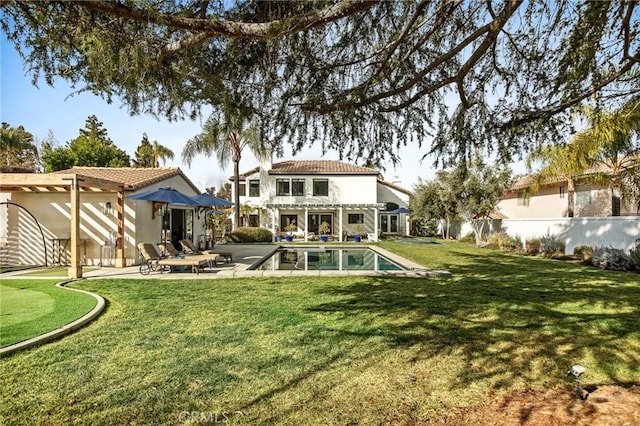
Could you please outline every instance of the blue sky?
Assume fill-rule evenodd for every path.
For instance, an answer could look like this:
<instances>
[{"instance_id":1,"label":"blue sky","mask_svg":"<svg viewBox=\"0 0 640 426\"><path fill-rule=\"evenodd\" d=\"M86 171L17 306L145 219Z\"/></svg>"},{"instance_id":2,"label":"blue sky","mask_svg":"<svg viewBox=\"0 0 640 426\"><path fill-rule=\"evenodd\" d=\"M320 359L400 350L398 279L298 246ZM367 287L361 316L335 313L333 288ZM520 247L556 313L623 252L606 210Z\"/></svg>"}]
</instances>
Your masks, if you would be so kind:
<instances>
[{"instance_id":1,"label":"blue sky","mask_svg":"<svg viewBox=\"0 0 640 426\"><path fill-rule=\"evenodd\" d=\"M166 166L180 167L191 180L202 190L210 186L219 187L232 173L231 165L224 170L220 169L215 159L201 156L194 160L190 167L183 163L180 156L184 142L201 131L201 121L190 121L170 122L166 120L158 120L149 115L131 116L117 99L110 105L97 96L87 93L70 96L73 91L65 80L57 80L54 87L48 86L41 78L37 87L31 84L31 76L26 74L24 64L12 45L7 40L3 31L0 42L1 86L0 120L14 126L22 125L39 140L45 139L51 129L56 141L61 145L78 136L80 128L84 128L86 117L96 115L103 123L112 141L132 157L145 131L151 141L155 140L173 150L176 156L173 161L167 162ZM389 164L383 172L384 178L389 181L399 180L401 185L409 190L419 179L430 179L434 173L430 160L420 161L427 148L418 149L415 145L400 150L401 164L396 170ZM322 158L320 146L316 148L308 148L293 158L286 149L284 159L338 159L338 152L330 152ZM249 170L259 163L248 153L244 153L240 165L241 171Z\"/></svg>"}]
</instances>

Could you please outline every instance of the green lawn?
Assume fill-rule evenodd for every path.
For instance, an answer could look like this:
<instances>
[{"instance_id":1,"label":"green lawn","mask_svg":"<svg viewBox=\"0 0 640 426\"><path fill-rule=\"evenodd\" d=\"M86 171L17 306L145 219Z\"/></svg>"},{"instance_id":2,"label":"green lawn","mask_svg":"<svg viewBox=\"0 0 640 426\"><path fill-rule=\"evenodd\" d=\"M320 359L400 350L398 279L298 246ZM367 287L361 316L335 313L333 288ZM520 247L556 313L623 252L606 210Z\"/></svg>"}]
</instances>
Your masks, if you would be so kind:
<instances>
[{"instance_id":1,"label":"green lawn","mask_svg":"<svg viewBox=\"0 0 640 426\"><path fill-rule=\"evenodd\" d=\"M2 279L0 287L0 347L20 342L55 329L67 324L87 313L96 305L96 299L88 295L77 292L62 289L55 286L57 280L32 280Z\"/></svg>"},{"instance_id":2,"label":"green lawn","mask_svg":"<svg viewBox=\"0 0 640 426\"><path fill-rule=\"evenodd\" d=\"M564 375L574 362L586 366L583 384L640 383L640 284L639 275L603 271L558 261L515 256L455 243L419 245L384 242L382 246L433 268L451 270L453 279L408 279L377 277L162 281L132 280L79 281L72 285L103 295L108 301L107 311L92 325L57 342L3 359L0 381L0 422L4 424L151 424L210 423L228 420L233 424L384 424L442 420L454 408L474 405L515 390L573 385Z\"/></svg>"}]
</instances>

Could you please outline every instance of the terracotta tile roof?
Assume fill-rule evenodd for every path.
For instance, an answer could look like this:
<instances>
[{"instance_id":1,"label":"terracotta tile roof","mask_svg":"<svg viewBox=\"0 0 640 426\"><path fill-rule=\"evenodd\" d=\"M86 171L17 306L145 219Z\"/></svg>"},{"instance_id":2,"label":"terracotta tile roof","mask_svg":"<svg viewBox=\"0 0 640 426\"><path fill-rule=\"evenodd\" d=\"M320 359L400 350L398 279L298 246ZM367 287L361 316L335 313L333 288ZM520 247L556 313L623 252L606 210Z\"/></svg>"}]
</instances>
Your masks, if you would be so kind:
<instances>
[{"instance_id":1,"label":"terracotta tile roof","mask_svg":"<svg viewBox=\"0 0 640 426\"><path fill-rule=\"evenodd\" d=\"M130 191L134 191L175 176L180 176L198 193L200 193L199 188L189 180L179 168L138 168L124 167L118 168L96 167L79 167L77 166L70 169L58 171L53 173L75 173L99 179L107 180L124 184L124 189Z\"/></svg>"},{"instance_id":2,"label":"terracotta tile roof","mask_svg":"<svg viewBox=\"0 0 640 426\"><path fill-rule=\"evenodd\" d=\"M290 160L282 162L273 163L269 174L272 175L375 175L379 175L378 171L373 169L358 166L334 160ZM256 173L260 170L258 166L246 172L239 175L241 181L247 178L246 177Z\"/></svg>"}]
</instances>

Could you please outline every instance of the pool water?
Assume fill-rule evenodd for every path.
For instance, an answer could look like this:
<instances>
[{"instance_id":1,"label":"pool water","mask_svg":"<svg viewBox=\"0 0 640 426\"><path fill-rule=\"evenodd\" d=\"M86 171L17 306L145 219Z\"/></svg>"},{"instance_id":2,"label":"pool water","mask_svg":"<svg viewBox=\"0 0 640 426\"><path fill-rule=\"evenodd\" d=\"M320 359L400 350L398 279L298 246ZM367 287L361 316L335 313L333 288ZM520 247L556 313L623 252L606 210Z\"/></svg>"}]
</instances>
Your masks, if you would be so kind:
<instances>
[{"instance_id":1,"label":"pool water","mask_svg":"<svg viewBox=\"0 0 640 426\"><path fill-rule=\"evenodd\" d=\"M274 254L252 269L257 270L277 271L282 270L336 270L386 271L406 269L369 248L329 248L305 247L303 248L280 248Z\"/></svg>"}]
</instances>

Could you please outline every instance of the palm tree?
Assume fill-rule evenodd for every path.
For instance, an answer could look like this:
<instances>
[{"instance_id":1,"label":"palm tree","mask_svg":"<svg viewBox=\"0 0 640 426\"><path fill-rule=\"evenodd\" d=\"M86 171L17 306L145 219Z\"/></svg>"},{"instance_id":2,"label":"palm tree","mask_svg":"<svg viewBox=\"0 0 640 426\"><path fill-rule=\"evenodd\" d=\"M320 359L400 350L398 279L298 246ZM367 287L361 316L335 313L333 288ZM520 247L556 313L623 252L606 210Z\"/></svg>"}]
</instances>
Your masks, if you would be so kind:
<instances>
[{"instance_id":1,"label":"palm tree","mask_svg":"<svg viewBox=\"0 0 640 426\"><path fill-rule=\"evenodd\" d=\"M153 152L153 157L154 167L160 167L160 161L162 161L163 165L166 164L167 159L174 160L174 152L170 149L160 144L154 139L152 146Z\"/></svg>"},{"instance_id":2,"label":"palm tree","mask_svg":"<svg viewBox=\"0 0 640 426\"><path fill-rule=\"evenodd\" d=\"M235 227L239 226L240 222L239 179L239 164L243 150L248 147L259 160L271 155L270 149L263 143L255 126L247 120L246 116L235 109L227 109L221 114L212 114L203 126L203 131L189 140L185 145L182 152L182 158L189 166L196 154L204 154L208 156L215 155L221 168L225 169L230 159L233 163L234 170L235 218Z\"/></svg>"},{"instance_id":3,"label":"palm tree","mask_svg":"<svg viewBox=\"0 0 640 426\"><path fill-rule=\"evenodd\" d=\"M640 135L640 99L639 97L618 109L612 112L586 108L585 113L590 126L589 128L576 134L572 142L578 150L586 155L586 160L595 172L589 179L595 182L609 185L611 193L612 216L619 216L621 211L621 193L634 193L634 188L624 188L625 184L633 184L635 175L637 175L640 165L640 148L634 143Z\"/></svg>"},{"instance_id":4,"label":"palm tree","mask_svg":"<svg viewBox=\"0 0 640 426\"><path fill-rule=\"evenodd\" d=\"M533 180L528 189L535 193L546 183L561 180L567 180L567 196L568 200L567 211L567 217L574 217L575 196L575 184L578 177L584 174L588 167L588 163L584 154L578 151L578 147L571 144L564 146L553 146L542 147L536 151L532 152L527 159L527 166L531 171L533 163L538 161L542 163L542 167L538 172L533 175Z\"/></svg>"}]
</instances>

